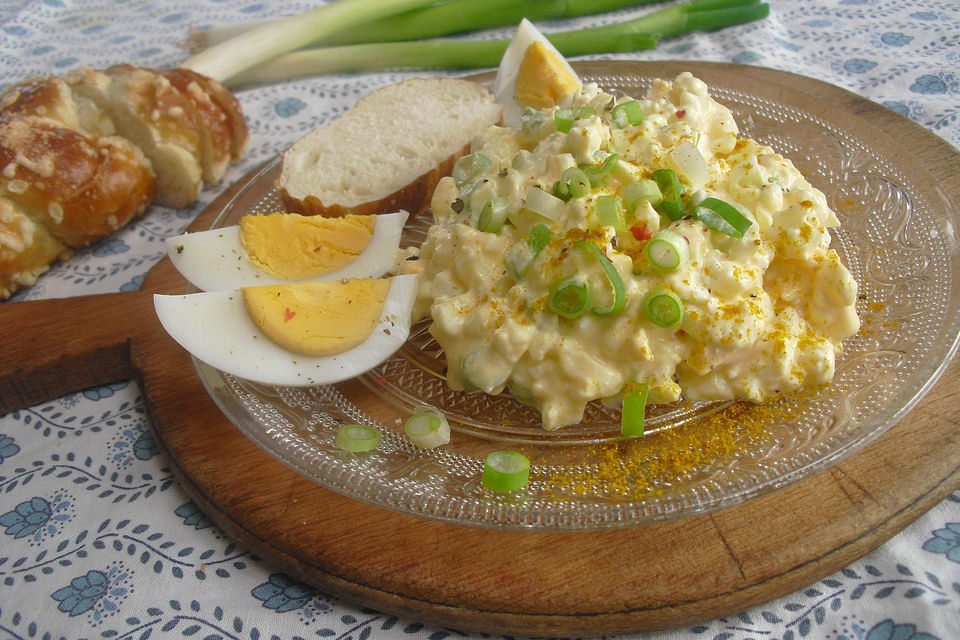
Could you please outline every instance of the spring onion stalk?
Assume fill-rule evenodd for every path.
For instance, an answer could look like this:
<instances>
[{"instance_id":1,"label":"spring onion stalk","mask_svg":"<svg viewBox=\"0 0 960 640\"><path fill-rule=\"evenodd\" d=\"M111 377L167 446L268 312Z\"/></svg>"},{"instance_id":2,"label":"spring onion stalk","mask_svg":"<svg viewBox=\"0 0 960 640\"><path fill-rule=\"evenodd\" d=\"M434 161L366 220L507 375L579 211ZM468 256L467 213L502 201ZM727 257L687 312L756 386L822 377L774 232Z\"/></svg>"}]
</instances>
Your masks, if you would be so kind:
<instances>
[{"instance_id":1,"label":"spring onion stalk","mask_svg":"<svg viewBox=\"0 0 960 640\"><path fill-rule=\"evenodd\" d=\"M624 210L621 198L615 195L605 195L597 198L596 203L596 208L597 222L599 226L608 226L613 227L618 234L627 230L624 214Z\"/></svg>"},{"instance_id":2,"label":"spring onion stalk","mask_svg":"<svg viewBox=\"0 0 960 640\"><path fill-rule=\"evenodd\" d=\"M577 276L572 276L559 281L552 287L548 297L547 306L550 311L564 318L573 319L584 315L590 309L591 293L589 282Z\"/></svg>"},{"instance_id":3,"label":"spring onion stalk","mask_svg":"<svg viewBox=\"0 0 960 640\"><path fill-rule=\"evenodd\" d=\"M594 315L605 316L619 313L623 311L626 301L626 289L622 279L611 262L596 245L584 240L574 242L574 246L587 250L600 264L612 291L613 300L608 307L594 307L590 310Z\"/></svg>"},{"instance_id":4,"label":"spring onion stalk","mask_svg":"<svg viewBox=\"0 0 960 640\"><path fill-rule=\"evenodd\" d=\"M596 111L592 108L587 106L560 107L555 113L555 126L558 132L568 133L572 127L573 123L579 119L584 119L596 116Z\"/></svg>"},{"instance_id":5,"label":"spring onion stalk","mask_svg":"<svg viewBox=\"0 0 960 640\"><path fill-rule=\"evenodd\" d=\"M340 426L335 438L335 442L338 447L349 452L364 452L372 450L378 447L380 442L380 434L376 429L366 426L358 424L348 424Z\"/></svg>"},{"instance_id":6,"label":"spring onion stalk","mask_svg":"<svg viewBox=\"0 0 960 640\"><path fill-rule=\"evenodd\" d=\"M652 177L658 188L661 194L662 200L655 208L657 212L675 221L680 219L683 215L683 209L681 201L681 186L678 178L672 169L659 169L654 171Z\"/></svg>"},{"instance_id":7,"label":"spring onion stalk","mask_svg":"<svg viewBox=\"0 0 960 640\"><path fill-rule=\"evenodd\" d=\"M634 381L629 381L624 388L621 423L621 435L629 437L635 437L644 435L644 423L646 403L649 389L648 385Z\"/></svg>"},{"instance_id":8,"label":"spring onion stalk","mask_svg":"<svg viewBox=\"0 0 960 640\"><path fill-rule=\"evenodd\" d=\"M644 112L642 107L637 100L631 100L614 106L611 112L611 117L615 126L622 129L628 126L635 126L640 124L644 117Z\"/></svg>"},{"instance_id":9,"label":"spring onion stalk","mask_svg":"<svg viewBox=\"0 0 960 640\"><path fill-rule=\"evenodd\" d=\"M616 168L620 157L618 154L610 154L603 162L600 166L589 165L585 164L579 166L587 175L592 186L601 186Z\"/></svg>"},{"instance_id":10,"label":"spring onion stalk","mask_svg":"<svg viewBox=\"0 0 960 640\"><path fill-rule=\"evenodd\" d=\"M548 244L552 234L547 226L543 224L537 224L528 233L528 237L517 243L507 251L506 264L509 274L518 281L526 272L542 250Z\"/></svg>"},{"instance_id":11,"label":"spring onion stalk","mask_svg":"<svg viewBox=\"0 0 960 640\"><path fill-rule=\"evenodd\" d=\"M525 17L533 22L574 17L612 11L627 7L662 2L661 0L453 0L422 8L384 17L351 27L312 43L328 46L381 42L410 41L515 24ZM187 41L188 48L195 53L277 20L267 19L224 25L217 25L201 30L193 29Z\"/></svg>"},{"instance_id":12,"label":"spring onion stalk","mask_svg":"<svg viewBox=\"0 0 960 640\"><path fill-rule=\"evenodd\" d=\"M576 167L570 167L563 171L559 180L553 186L553 192L555 196L566 202L585 196L590 192L591 187L591 183L587 175L583 170Z\"/></svg>"},{"instance_id":13,"label":"spring onion stalk","mask_svg":"<svg viewBox=\"0 0 960 640\"><path fill-rule=\"evenodd\" d=\"M261 58L255 67L243 72L222 73L228 86L280 81L300 77L331 73L369 71L396 68L446 69L497 67L510 40L429 39L406 42L382 42L318 48L288 53L266 62ZM754 0L691 0L649 13L632 20L596 27L544 34L565 57L602 53L628 52L655 48L662 37L672 37L698 30L709 30L765 18L769 13L769 6ZM286 52L297 47L287 47Z\"/></svg>"},{"instance_id":14,"label":"spring onion stalk","mask_svg":"<svg viewBox=\"0 0 960 640\"><path fill-rule=\"evenodd\" d=\"M519 452L509 450L493 451L486 456L481 477L481 482L483 486L495 492L508 492L518 490L528 483L530 468L530 462L528 458Z\"/></svg>"},{"instance_id":15,"label":"spring onion stalk","mask_svg":"<svg viewBox=\"0 0 960 640\"><path fill-rule=\"evenodd\" d=\"M679 297L671 291L663 287L658 287L647 294L643 300L642 307L645 313L652 322L659 327L670 328L678 326L683 318L683 304Z\"/></svg>"},{"instance_id":16,"label":"spring onion stalk","mask_svg":"<svg viewBox=\"0 0 960 640\"><path fill-rule=\"evenodd\" d=\"M413 444L424 449L431 449L446 444L450 441L450 428L445 416L432 408L422 406L417 408L404 424L404 431Z\"/></svg>"},{"instance_id":17,"label":"spring onion stalk","mask_svg":"<svg viewBox=\"0 0 960 640\"><path fill-rule=\"evenodd\" d=\"M620 195L628 211L633 212L644 202L648 202L655 207L661 203L662 197L660 190L656 182L650 179L644 179L628 184L621 190Z\"/></svg>"},{"instance_id":18,"label":"spring onion stalk","mask_svg":"<svg viewBox=\"0 0 960 640\"><path fill-rule=\"evenodd\" d=\"M211 77L221 82L227 82L242 71L337 33L342 30L378 18L432 5L435 0L339 0L296 15L263 25L210 48L186 60L181 66Z\"/></svg>"},{"instance_id":19,"label":"spring onion stalk","mask_svg":"<svg viewBox=\"0 0 960 640\"><path fill-rule=\"evenodd\" d=\"M451 175L458 186L475 181L493 166L493 160L488 155L478 152L463 156L457 160L453 167Z\"/></svg>"},{"instance_id":20,"label":"spring onion stalk","mask_svg":"<svg viewBox=\"0 0 960 640\"><path fill-rule=\"evenodd\" d=\"M684 237L670 230L661 230L652 237L645 246L646 255L650 263L659 270L666 272L673 271L684 265L689 259L689 243Z\"/></svg>"},{"instance_id":21,"label":"spring onion stalk","mask_svg":"<svg viewBox=\"0 0 960 640\"><path fill-rule=\"evenodd\" d=\"M697 205L694 212L694 217L699 220L710 229L735 237L742 237L744 232L752 225L752 221L745 216L731 204L716 198L708 197Z\"/></svg>"},{"instance_id":22,"label":"spring onion stalk","mask_svg":"<svg viewBox=\"0 0 960 640\"><path fill-rule=\"evenodd\" d=\"M508 201L506 197L500 196L487 201L481 210L477 223L477 229L481 231L493 233L497 233L506 220L508 211Z\"/></svg>"}]
</instances>

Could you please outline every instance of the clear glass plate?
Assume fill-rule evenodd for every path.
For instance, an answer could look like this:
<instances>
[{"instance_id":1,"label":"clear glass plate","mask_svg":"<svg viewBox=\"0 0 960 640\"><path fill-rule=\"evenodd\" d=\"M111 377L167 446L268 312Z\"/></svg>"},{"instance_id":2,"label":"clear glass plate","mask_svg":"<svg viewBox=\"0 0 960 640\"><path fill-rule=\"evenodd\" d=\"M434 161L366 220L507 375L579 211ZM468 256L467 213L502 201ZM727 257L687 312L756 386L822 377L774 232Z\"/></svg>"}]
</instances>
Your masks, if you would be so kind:
<instances>
[{"instance_id":1,"label":"clear glass plate","mask_svg":"<svg viewBox=\"0 0 960 640\"><path fill-rule=\"evenodd\" d=\"M960 253L954 235L957 213L928 172L909 153L861 118L786 87L753 83L744 68L689 64L692 71L710 84L712 95L733 110L743 136L752 137L788 157L827 198L843 222L832 243L860 285L861 332L844 344L833 384L823 390L799 393L762 407L747 403L681 404L652 408L644 438L619 440L619 411L594 402L581 423L549 434L540 430L538 414L505 394L495 397L451 391L445 384L443 354L427 332L427 321L416 324L406 345L390 360L354 381L312 388L277 388L252 383L195 362L211 397L242 432L284 463L327 488L388 509L469 525L530 530L580 530L624 526L686 516L737 503L810 475L863 447L902 417L932 385L956 349L960 323L960 290L956 277ZM531 482L520 493L503 496L484 489L479 480L485 454L501 447L522 450L532 461ZM214 226L236 225L242 215L283 209L273 187L278 170L276 159L261 171L225 208ZM576 66L585 78L618 93L640 97L652 81L651 65L597 61ZM402 433L402 421L422 402L443 410L454 431L450 445L428 452L412 446ZM374 453L352 454L337 450L332 439L339 425L356 422L379 428L383 443ZM423 214L407 227L403 244L419 244L430 221Z\"/></svg>"}]
</instances>

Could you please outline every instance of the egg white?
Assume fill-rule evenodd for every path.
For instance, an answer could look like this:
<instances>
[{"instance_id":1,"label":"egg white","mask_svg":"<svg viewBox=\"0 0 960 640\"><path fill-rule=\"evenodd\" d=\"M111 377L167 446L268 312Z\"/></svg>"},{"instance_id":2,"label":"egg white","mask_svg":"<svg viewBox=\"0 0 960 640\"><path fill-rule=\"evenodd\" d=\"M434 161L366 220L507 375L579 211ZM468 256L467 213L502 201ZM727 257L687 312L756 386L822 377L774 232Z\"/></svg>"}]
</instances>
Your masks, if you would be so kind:
<instances>
[{"instance_id":1,"label":"egg white","mask_svg":"<svg viewBox=\"0 0 960 640\"><path fill-rule=\"evenodd\" d=\"M552 53L557 57L571 74L580 81L577 75L564 57L536 27L525 17L520 23L514 36L504 53L495 78L493 91L495 98L502 108L504 125L511 128L518 128L520 124L521 107L514 97L519 69L528 48L532 43L539 41Z\"/></svg>"},{"instance_id":2,"label":"egg white","mask_svg":"<svg viewBox=\"0 0 960 640\"><path fill-rule=\"evenodd\" d=\"M278 278L259 269L251 263L242 245L240 225L170 237L165 240L168 255L176 268L189 282L202 291L233 290L248 286L295 283L303 280L289 280ZM393 213L379 214L375 222L373 233L366 247L354 260L339 269L307 279L314 281L333 281L345 278L375 278L384 275L394 264L401 234L408 215L405 210Z\"/></svg>"},{"instance_id":3,"label":"egg white","mask_svg":"<svg viewBox=\"0 0 960 640\"><path fill-rule=\"evenodd\" d=\"M254 325L245 308L242 292L238 290L222 290L183 295L154 295L155 312L167 333L196 358L219 370L263 384L285 386L308 386L338 382L362 374L383 362L403 345L409 334L412 310L417 288L418 275L403 275L390 278L390 285L378 323L371 334L363 343L341 354L319 357L299 354L283 349L272 342Z\"/></svg>"}]
</instances>

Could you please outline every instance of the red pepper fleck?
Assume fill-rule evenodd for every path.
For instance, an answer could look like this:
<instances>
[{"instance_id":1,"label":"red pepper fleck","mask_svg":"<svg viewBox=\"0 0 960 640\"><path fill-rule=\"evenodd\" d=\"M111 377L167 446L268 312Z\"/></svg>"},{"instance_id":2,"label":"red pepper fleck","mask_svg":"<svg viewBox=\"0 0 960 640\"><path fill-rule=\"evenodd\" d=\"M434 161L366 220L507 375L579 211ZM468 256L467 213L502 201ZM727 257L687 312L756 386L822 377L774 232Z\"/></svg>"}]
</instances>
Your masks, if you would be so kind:
<instances>
[{"instance_id":1,"label":"red pepper fleck","mask_svg":"<svg viewBox=\"0 0 960 640\"><path fill-rule=\"evenodd\" d=\"M293 311L289 308L285 308L285 322L286 322L292 319L296 314L297 313Z\"/></svg>"},{"instance_id":2,"label":"red pepper fleck","mask_svg":"<svg viewBox=\"0 0 960 640\"><path fill-rule=\"evenodd\" d=\"M630 230L631 233L637 241L642 242L648 241L653 236L649 231L645 222L643 222L636 226L631 227Z\"/></svg>"},{"instance_id":3,"label":"red pepper fleck","mask_svg":"<svg viewBox=\"0 0 960 640\"><path fill-rule=\"evenodd\" d=\"M375 382L379 384L385 384L387 383L387 379L383 376L378 376L375 378Z\"/></svg>"},{"instance_id":4,"label":"red pepper fleck","mask_svg":"<svg viewBox=\"0 0 960 640\"><path fill-rule=\"evenodd\" d=\"M677 118L680 119L684 118L685 114L685 110L678 110L676 113Z\"/></svg>"}]
</instances>

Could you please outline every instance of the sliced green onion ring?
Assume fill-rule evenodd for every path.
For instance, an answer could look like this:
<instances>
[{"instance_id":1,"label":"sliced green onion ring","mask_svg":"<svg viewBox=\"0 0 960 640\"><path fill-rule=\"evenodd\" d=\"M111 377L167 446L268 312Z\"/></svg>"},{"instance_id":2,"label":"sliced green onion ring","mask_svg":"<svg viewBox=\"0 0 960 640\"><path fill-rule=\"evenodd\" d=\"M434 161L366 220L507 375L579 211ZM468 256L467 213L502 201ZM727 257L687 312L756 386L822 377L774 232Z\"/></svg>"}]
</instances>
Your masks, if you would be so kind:
<instances>
[{"instance_id":1,"label":"sliced green onion ring","mask_svg":"<svg viewBox=\"0 0 960 640\"><path fill-rule=\"evenodd\" d=\"M534 226L528 233L527 237L511 247L506 254L506 265L510 274L514 279L519 280L548 243L552 234L547 226L541 223Z\"/></svg>"},{"instance_id":2,"label":"sliced green onion ring","mask_svg":"<svg viewBox=\"0 0 960 640\"><path fill-rule=\"evenodd\" d=\"M590 184L594 187L599 186L607 179L617 166L620 158L619 154L609 154L600 166L586 164L582 164L578 167L586 174L590 181Z\"/></svg>"},{"instance_id":3,"label":"sliced green onion ring","mask_svg":"<svg viewBox=\"0 0 960 640\"><path fill-rule=\"evenodd\" d=\"M714 197L708 197L697 205L694 212L694 217L699 220L710 229L721 232L733 237L743 237L744 233L753 223L731 204Z\"/></svg>"},{"instance_id":4,"label":"sliced green onion ring","mask_svg":"<svg viewBox=\"0 0 960 640\"><path fill-rule=\"evenodd\" d=\"M579 119L592 117L596 115L596 111L592 108L588 106L577 106L573 107L565 107L557 109L555 113L555 126L557 130L563 133L568 133L572 127L573 123Z\"/></svg>"},{"instance_id":5,"label":"sliced green onion ring","mask_svg":"<svg viewBox=\"0 0 960 640\"><path fill-rule=\"evenodd\" d=\"M495 233L501 228L507 217L508 209L508 198L501 196L493 198L485 203L482 209L477 222L477 229L481 231Z\"/></svg>"},{"instance_id":6,"label":"sliced green onion ring","mask_svg":"<svg viewBox=\"0 0 960 640\"><path fill-rule=\"evenodd\" d=\"M623 203L620 197L615 195L605 195L597 198L596 203L596 209L597 219L599 226L608 226L613 227L616 232L625 232L627 228L624 213Z\"/></svg>"},{"instance_id":7,"label":"sliced green onion ring","mask_svg":"<svg viewBox=\"0 0 960 640\"><path fill-rule=\"evenodd\" d=\"M619 104L613 107L611 114L612 119L615 126L622 129L628 126L635 126L640 124L644 117L644 112L642 107L638 101L634 100Z\"/></svg>"},{"instance_id":8,"label":"sliced green onion ring","mask_svg":"<svg viewBox=\"0 0 960 640\"><path fill-rule=\"evenodd\" d=\"M528 232L527 241L534 249L538 253L548 244L552 234L549 228L543 224L537 224Z\"/></svg>"},{"instance_id":9,"label":"sliced green onion ring","mask_svg":"<svg viewBox=\"0 0 960 640\"><path fill-rule=\"evenodd\" d=\"M572 276L559 281L552 287L548 297L547 307L554 313L562 317L570 319L576 318L586 313L589 309L591 294L589 283L580 277Z\"/></svg>"},{"instance_id":10,"label":"sliced green onion ring","mask_svg":"<svg viewBox=\"0 0 960 640\"><path fill-rule=\"evenodd\" d=\"M621 423L621 435L631 437L642 436L644 432L645 409L649 388L647 384L629 380L624 389Z\"/></svg>"},{"instance_id":11,"label":"sliced green onion ring","mask_svg":"<svg viewBox=\"0 0 960 640\"><path fill-rule=\"evenodd\" d=\"M501 450L492 452L486 456L481 477L481 482L483 486L495 492L510 492L521 488L528 483L530 468L530 460L524 455L514 450Z\"/></svg>"},{"instance_id":12,"label":"sliced green onion ring","mask_svg":"<svg viewBox=\"0 0 960 640\"><path fill-rule=\"evenodd\" d=\"M668 328L679 326L683 316L683 304L679 297L671 291L663 287L659 287L650 291L643 300L642 307L645 313L652 322L659 327Z\"/></svg>"},{"instance_id":13,"label":"sliced green onion ring","mask_svg":"<svg viewBox=\"0 0 960 640\"><path fill-rule=\"evenodd\" d=\"M561 173L560 180L553 185L553 194L565 202L588 195L591 188L591 183L587 175L582 169L575 167L570 167Z\"/></svg>"},{"instance_id":14,"label":"sliced green onion ring","mask_svg":"<svg viewBox=\"0 0 960 640\"><path fill-rule=\"evenodd\" d=\"M336 445L343 450L351 452L364 452L372 450L378 447L381 439L379 431L370 427L358 424L346 424L339 427L335 440Z\"/></svg>"},{"instance_id":15,"label":"sliced green onion ring","mask_svg":"<svg viewBox=\"0 0 960 640\"><path fill-rule=\"evenodd\" d=\"M600 264L611 287L613 294L613 302L607 307L595 307L590 310L594 315L603 316L619 313L624 309L626 301L626 289L622 279L611 262L597 246L585 240L574 242L574 246L583 248L596 258Z\"/></svg>"},{"instance_id":16,"label":"sliced green onion ring","mask_svg":"<svg viewBox=\"0 0 960 640\"><path fill-rule=\"evenodd\" d=\"M413 444L424 449L431 449L446 444L450 441L450 427L443 414L429 407L422 406L417 408L404 425L404 431Z\"/></svg>"},{"instance_id":17,"label":"sliced green onion ring","mask_svg":"<svg viewBox=\"0 0 960 640\"><path fill-rule=\"evenodd\" d=\"M648 179L643 179L626 185L620 192L621 197L628 211L634 212L643 202L648 202L655 207L660 204L663 199L659 188L654 180Z\"/></svg>"},{"instance_id":18,"label":"sliced green onion ring","mask_svg":"<svg viewBox=\"0 0 960 640\"><path fill-rule=\"evenodd\" d=\"M689 260L689 243L683 236L670 230L660 230L647 243L645 249L648 260L656 268L665 272L677 270Z\"/></svg>"},{"instance_id":19,"label":"sliced green onion ring","mask_svg":"<svg viewBox=\"0 0 960 640\"><path fill-rule=\"evenodd\" d=\"M683 213L681 201L681 186L678 178L675 172L671 169L659 169L654 171L652 177L659 189L662 199L660 203L654 207L658 212L675 221L681 219Z\"/></svg>"},{"instance_id":20,"label":"sliced green onion ring","mask_svg":"<svg viewBox=\"0 0 960 640\"><path fill-rule=\"evenodd\" d=\"M458 186L475 181L493 166L493 158L483 153L477 152L469 154L458 159L454 165L451 175Z\"/></svg>"}]
</instances>

